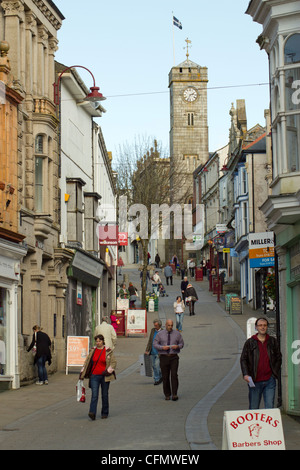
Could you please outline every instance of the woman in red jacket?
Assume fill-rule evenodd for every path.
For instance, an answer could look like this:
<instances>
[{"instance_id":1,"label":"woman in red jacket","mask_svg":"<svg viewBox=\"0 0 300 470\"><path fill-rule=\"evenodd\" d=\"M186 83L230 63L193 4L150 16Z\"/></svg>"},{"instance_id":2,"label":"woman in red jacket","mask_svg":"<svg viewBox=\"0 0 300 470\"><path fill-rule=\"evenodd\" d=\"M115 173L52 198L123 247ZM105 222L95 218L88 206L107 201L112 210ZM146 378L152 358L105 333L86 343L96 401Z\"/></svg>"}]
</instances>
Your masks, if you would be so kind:
<instances>
[{"instance_id":1,"label":"woman in red jacket","mask_svg":"<svg viewBox=\"0 0 300 470\"><path fill-rule=\"evenodd\" d=\"M106 349L103 335L100 334L95 337L96 346L90 353L86 360L83 368L80 374L80 379L89 378L89 383L92 393L90 407L88 415L92 420L96 420L96 416L99 394L99 389L101 385L102 404L101 417L103 419L107 418L109 413L109 394L108 396L110 382L115 379L115 373L116 361L111 349Z\"/></svg>"}]
</instances>

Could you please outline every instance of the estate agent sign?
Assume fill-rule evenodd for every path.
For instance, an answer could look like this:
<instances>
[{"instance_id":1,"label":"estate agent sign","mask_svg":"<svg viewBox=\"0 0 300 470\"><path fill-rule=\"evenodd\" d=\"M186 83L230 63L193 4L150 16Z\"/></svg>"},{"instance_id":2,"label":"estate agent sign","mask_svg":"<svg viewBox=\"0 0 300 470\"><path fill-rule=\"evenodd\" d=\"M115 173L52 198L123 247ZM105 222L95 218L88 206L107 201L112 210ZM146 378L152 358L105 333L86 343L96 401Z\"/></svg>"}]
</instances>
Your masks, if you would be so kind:
<instances>
[{"instance_id":1,"label":"estate agent sign","mask_svg":"<svg viewBox=\"0 0 300 470\"><path fill-rule=\"evenodd\" d=\"M285 444L283 432L281 414L279 409L261 409L257 410L227 411L224 413L223 426L223 441L222 450L285 450Z\"/></svg>"},{"instance_id":2,"label":"estate agent sign","mask_svg":"<svg viewBox=\"0 0 300 470\"><path fill-rule=\"evenodd\" d=\"M261 233L249 233L249 250L250 268L273 267L275 262L274 253L274 236L273 232L265 232Z\"/></svg>"}]
</instances>

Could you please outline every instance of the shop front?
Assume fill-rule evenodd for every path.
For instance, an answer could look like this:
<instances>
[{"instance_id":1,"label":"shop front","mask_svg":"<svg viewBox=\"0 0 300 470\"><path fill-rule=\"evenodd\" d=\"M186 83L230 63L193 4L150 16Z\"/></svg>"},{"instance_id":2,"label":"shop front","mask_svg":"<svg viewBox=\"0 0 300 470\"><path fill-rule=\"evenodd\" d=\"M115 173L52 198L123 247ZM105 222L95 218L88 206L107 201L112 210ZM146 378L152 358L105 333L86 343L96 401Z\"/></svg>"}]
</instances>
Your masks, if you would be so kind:
<instances>
[{"instance_id":1,"label":"shop front","mask_svg":"<svg viewBox=\"0 0 300 470\"><path fill-rule=\"evenodd\" d=\"M97 316L98 304L98 292L100 280L103 273L104 265L102 261L82 250L77 250L75 254L72 262L68 270L68 275L69 281L67 295L67 336L88 336L92 342L93 339L93 333L95 326Z\"/></svg>"},{"instance_id":2,"label":"shop front","mask_svg":"<svg viewBox=\"0 0 300 470\"><path fill-rule=\"evenodd\" d=\"M15 389L20 387L20 380L18 354L18 287L20 275L20 264L22 259L26 254L26 249L20 245L0 238L0 388L11 388Z\"/></svg>"}]
</instances>

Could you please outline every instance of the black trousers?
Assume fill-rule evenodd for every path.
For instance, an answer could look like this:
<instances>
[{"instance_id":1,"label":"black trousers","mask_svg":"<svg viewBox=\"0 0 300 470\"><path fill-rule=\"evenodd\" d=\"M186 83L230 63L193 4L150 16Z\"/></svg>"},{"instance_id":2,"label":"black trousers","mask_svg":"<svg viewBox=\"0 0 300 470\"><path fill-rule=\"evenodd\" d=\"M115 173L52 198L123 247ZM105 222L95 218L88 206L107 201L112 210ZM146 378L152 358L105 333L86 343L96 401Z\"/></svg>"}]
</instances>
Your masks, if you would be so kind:
<instances>
[{"instance_id":1,"label":"black trousers","mask_svg":"<svg viewBox=\"0 0 300 470\"><path fill-rule=\"evenodd\" d=\"M179 358L177 354L169 355L165 355L161 354L160 357L160 365L163 381L163 390L166 397L175 396L177 395L178 387L179 383L178 382L178 374Z\"/></svg>"}]
</instances>

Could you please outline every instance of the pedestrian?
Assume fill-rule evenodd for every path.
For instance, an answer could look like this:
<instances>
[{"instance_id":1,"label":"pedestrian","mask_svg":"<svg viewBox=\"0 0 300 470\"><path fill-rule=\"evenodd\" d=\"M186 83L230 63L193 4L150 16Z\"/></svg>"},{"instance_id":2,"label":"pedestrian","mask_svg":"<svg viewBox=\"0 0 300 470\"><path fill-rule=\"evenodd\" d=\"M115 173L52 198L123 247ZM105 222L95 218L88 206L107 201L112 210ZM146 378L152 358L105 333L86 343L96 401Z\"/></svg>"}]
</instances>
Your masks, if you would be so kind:
<instances>
[{"instance_id":1,"label":"pedestrian","mask_svg":"<svg viewBox=\"0 0 300 470\"><path fill-rule=\"evenodd\" d=\"M118 322L117 318L113 312L110 316L111 325L117 334L118 326Z\"/></svg>"},{"instance_id":2,"label":"pedestrian","mask_svg":"<svg viewBox=\"0 0 300 470\"><path fill-rule=\"evenodd\" d=\"M189 263L189 269L191 278L194 278L195 270L195 263L194 259L191 259Z\"/></svg>"},{"instance_id":3,"label":"pedestrian","mask_svg":"<svg viewBox=\"0 0 300 470\"><path fill-rule=\"evenodd\" d=\"M155 257L155 262L156 268L159 268L160 266L160 257L158 253L157 253Z\"/></svg>"},{"instance_id":4,"label":"pedestrian","mask_svg":"<svg viewBox=\"0 0 300 470\"><path fill-rule=\"evenodd\" d=\"M112 350L112 352L115 348L117 340L117 336L116 331L117 331L113 326L113 325L109 323L109 319L107 316L103 316L101 324L96 327L94 332L94 336L103 335L105 342L106 348L108 348ZM116 319L115 315L111 315L114 316L116 321Z\"/></svg>"},{"instance_id":5,"label":"pedestrian","mask_svg":"<svg viewBox=\"0 0 300 470\"><path fill-rule=\"evenodd\" d=\"M173 284L173 272L170 262L169 265L165 266L164 270L164 274L166 278L166 282L168 286L169 284L169 279L172 286Z\"/></svg>"},{"instance_id":6,"label":"pedestrian","mask_svg":"<svg viewBox=\"0 0 300 470\"><path fill-rule=\"evenodd\" d=\"M118 294L121 299L125 299L129 298L129 293L126 287L126 285L127 284L123 283L120 289Z\"/></svg>"},{"instance_id":7,"label":"pedestrian","mask_svg":"<svg viewBox=\"0 0 300 470\"><path fill-rule=\"evenodd\" d=\"M198 299L198 297L194 287L189 283L185 292L186 298L184 299L188 302L189 306L189 312L190 316L193 315L195 315L194 307L195 303Z\"/></svg>"},{"instance_id":8,"label":"pedestrian","mask_svg":"<svg viewBox=\"0 0 300 470\"><path fill-rule=\"evenodd\" d=\"M180 264L181 280L184 280L185 273L186 271L185 267L185 263L182 261Z\"/></svg>"},{"instance_id":9,"label":"pedestrian","mask_svg":"<svg viewBox=\"0 0 300 470\"><path fill-rule=\"evenodd\" d=\"M174 304L174 310L176 317L176 330L180 332L182 332L183 319L184 315L185 306L184 301L183 301L181 296L177 296L176 301Z\"/></svg>"},{"instance_id":10,"label":"pedestrian","mask_svg":"<svg viewBox=\"0 0 300 470\"><path fill-rule=\"evenodd\" d=\"M33 349L35 353L34 364L37 364L38 372L38 381L35 383L38 385L48 385L48 376L46 366L47 361L50 367L51 363L51 341L49 337L46 333L42 332L40 327L36 324L33 328L33 336L31 344L27 350L28 352Z\"/></svg>"},{"instance_id":11,"label":"pedestrian","mask_svg":"<svg viewBox=\"0 0 300 470\"><path fill-rule=\"evenodd\" d=\"M162 376L160 366L160 361L157 349L154 347L153 342L157 334L162 330L161 325L162 327L162 323L161 320L155 319L153 322L154 327L151 330L145 353L146 355L150 355L150 358L152 366L154 379L154 385L159 385L162 381Z\"/></svg>"},{"instance_id":12,"label":"pedestrian","mask_svg":"<svg viewBox=\"0 0 300 470\"><path fill-rule=\"evenodd\" d=\"M155 271L155 272L151 279L152 283L152 287L153 291L157 296L158 293L158 286L161 282L160 275L159 277L158 271Z\"/></svg>"},{"instance_id":13,"label":"pedestrian","mask_svg":"<svg viewBox=\"0 0 300 470\"><path fill-rule=\"evenodd\" d=\"M257 333L247 340L244 345L240 360L243 377L248 384L249 392L249 409L259 409L262 396L263 396L265 408L274 408L275 393L276 387L276 379L278 379L282 360L281 354L277 340L272 336L267 334L269 323L266 318L258 318L255 323Z\"/></svg>"},{"instance_id":14,"label":"pedestrian","mask_svg":"<svg viewBox=\"0 0 300 470\"><path fill-rule=\"evenodd\" d=\"M130 281L128 289L129 295L129 308L131 309L135 309L135 303L137 299L138 294L136 289Z\"/></svg>"},{"instance_id":15,"label":"pedestrian","mask_svg":"<svg viewBox=\"0 0 300 470\"><path fill-rule=\"evenodd\" d=\"M189 283L188 280L189 279L185 276L181 282L181 289L182 297L185 303L186 303L186 290Z\"/></svg>"},{"instance_id":16,"label":"pedestrian","mask_svg":"<svg viewBox=\"0 0 300 470\"><path fill-rule=\"evenodd\" d=\"M122 268L124 265L124 263L122 257L120 256L118 261L119 273L120 277L122 274Z\"/></svg>"},{"instance_id":17,"label":"pedestrian","mask_svg":"<svg viewBox=\"0 0 300 470\"><path fill-rule=\"evenodd\" d=\"M105 343L104 336L100 334L94 337L96 345L90 352L80 373L79 379L82 380L89 377L89 386L91 389L92 393L89 411L88 415L92 421L96 419L99 394L99 389L101 385L102 408L101 409L101 418L104 419L108 417L109 413L109 386L111 381L115 380L116 376L115 377L116 360L111 350L105 347Z\"/></svg>"},{"instance_id":18,"label":"pedestrian","mask_svg":"<svg viewBox=\"0 0 300 470\"><path fill-rule=\"evenodd\" d=\"M173 329L173 321L169 318L166 322L166 329L159 332L155 337L153 345L158 350L160 359L160 365L163 381L163 389L166 400L170 400L172 394L172 401L177 401L178 397L177 393L179 384L178 377L179 358L178 354L184 346L184 342L181 334L177 331Z\"/></svg>"}]
</instances>

